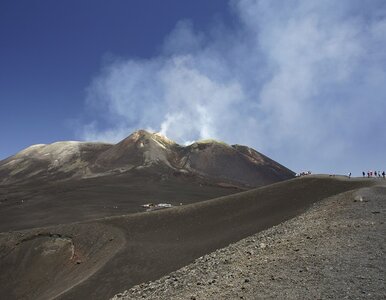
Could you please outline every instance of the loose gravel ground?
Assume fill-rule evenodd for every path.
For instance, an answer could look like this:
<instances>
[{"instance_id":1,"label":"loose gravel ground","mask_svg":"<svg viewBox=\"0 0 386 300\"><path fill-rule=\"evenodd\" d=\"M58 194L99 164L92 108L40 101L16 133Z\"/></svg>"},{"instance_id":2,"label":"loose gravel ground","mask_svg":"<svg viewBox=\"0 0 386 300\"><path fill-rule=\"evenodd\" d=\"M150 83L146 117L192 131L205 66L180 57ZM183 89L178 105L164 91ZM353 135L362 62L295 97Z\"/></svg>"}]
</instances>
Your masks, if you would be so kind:
<instances>
[{"instance_id":1,"label":"loose gravel ground","mask_svg":"<svg viewBox=\"0 0 386 300\"><path fill-rule=\"evenodd\" d=\"M386 234L385 216L386 212L386 186L383 185L344 193L324 200L316 204L306 213L288 221L199 258L191 264L153 282L143 283L115 296L113 299L239 299L386 299L386 264L385 260Z\"/></svg>"}]
</instances>

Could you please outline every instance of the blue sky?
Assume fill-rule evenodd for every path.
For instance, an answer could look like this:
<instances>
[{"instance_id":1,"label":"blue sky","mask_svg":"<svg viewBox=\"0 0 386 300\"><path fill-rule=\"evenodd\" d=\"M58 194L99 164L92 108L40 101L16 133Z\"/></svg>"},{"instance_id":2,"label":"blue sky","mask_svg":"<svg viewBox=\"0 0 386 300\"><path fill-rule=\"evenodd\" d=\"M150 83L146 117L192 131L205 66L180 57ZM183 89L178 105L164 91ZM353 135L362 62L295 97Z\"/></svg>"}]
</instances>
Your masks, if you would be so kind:
<instances>
[{"instance_id":1,"label":"blue sky","mask_svg":"<svg viewBox=\"0 0 386 300\"><path fill-rule=\"evenodd\" d=\"M28 1L0 1L0 136L1 140L0 159L10 155L32 144L53 142L59 140L80 139L71 125L74 120L82 121L90 117L85 106L86 90L93 77L99 73L103 61L110 56L148 58L157 55L165 37L180 19L192 19L198 28L205 30L217 18L227 18L227 3L223 1L181 1L177 0L155 1L145 0L115 1Z\"/></svg>"},{"instance_id":2,"label":"blue sky","mask_svg":"<svg viewBox=\"0 0 386 300\"><path fill-rule=\"evenodd\" d=\"M264 153L296 171L309 169L316 172L357 173L362 170L386 168L384 152L386 145L385 117L386 111L386 2L379 0L325 0L315 1L299 0L279 1L257 0L223 1L155 1L145 0L115 1L0 1L0 160L32 144L49 143L60 140L89 140L118 141L140 127L161 132L181 143L188 143L198 139L213 138L232 143L246 144Z\"/></svg>"}]
</instances>

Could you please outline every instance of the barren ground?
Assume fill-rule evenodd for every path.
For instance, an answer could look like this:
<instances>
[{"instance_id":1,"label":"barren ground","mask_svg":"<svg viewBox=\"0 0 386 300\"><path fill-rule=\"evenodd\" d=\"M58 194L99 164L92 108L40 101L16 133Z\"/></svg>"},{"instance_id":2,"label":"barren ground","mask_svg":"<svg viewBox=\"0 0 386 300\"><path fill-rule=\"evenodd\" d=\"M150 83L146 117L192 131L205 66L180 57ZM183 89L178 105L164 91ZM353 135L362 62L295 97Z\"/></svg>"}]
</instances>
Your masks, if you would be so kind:
<instances>
[{"instance_id":1,"label":"barren ground","mask_svg":"<svg viewBox=\"0 0 386 300\"><path fill-rule=\"evenodd\" d=\"M322 299L386 299L386 263L385 259L386 237L385 215L386 211L386 187L383 181L381 186L360 189L333 196L313 205L306 213L226 247L196 259L193 263L155 281L143 283L115 296L113 299Z\"/></svg>"},{"instance_id":2,"label":"barren ground","mask_svg":"<svg viewBox=\"0 0 386 300\"><path fill-rule=\"evenodd\" d=\"M383 208L374 207L384 195L382 187L367 192L380 198L369 198L370 202L353 202L350 194L336 200L319 214L309 218L309 224L304 220L297 224L274 228L260 238L252 235L304 213L315 203L338 194L374 185L374 180L334 178L326 176L307 176L201 202L150 212L145 212L37 228L0 233L0 296L5 299L107 299L124 290L139 284L157 279L192 263L195 259L236 242L244 238L248 240L197 261L195 265L186 268L167 280L160 283L158 289L150 290L143 284L138 297L153 295L154 299L197 297L204 299L217 298L254 297L260 293L263 297L275 297L274 293L297 297L296 290L292 291L292 286L305 287L313 288L309 281L312 269L318 275L313 283L326 281L327 290L329 281L332 287L336 277L343 278L347 274L340 269L335 273L323 266L346 266L341 261L342 253L348 253L348 260L365 264L364 271L372 268L371 258L375 260L373 273L360 272L360 276L368 277L372 284L380 278L377 270L383 265L377 253L383 253L381 247L371 248L378 243L383 245L382 235L370 236L374 241L370 243L360 235L358 242L347 240L350 233L358 227L342 226L339 213L346 217L344 203L356 205L357 210L370 213L365 222L375 222L371 225L359 224L363 228L374 228L374 235L383 229L377 222L384 214ZM354 214L349 213L348 222L357 222ZM284 238L275 238L275 232L288 235ZM24 216L28 216L29 207L23 207ZM347 243L360 246L346 249ZM354 273L352 267L348 267L349 274ZM376 293L382 285L378 281ZM350 287L359 285L355 282ZM274 285L281 284L281 289ZM31 200L31 205L37 200ZM308 246L312 251L308 253Z\"/></svg>"}]
</instances>

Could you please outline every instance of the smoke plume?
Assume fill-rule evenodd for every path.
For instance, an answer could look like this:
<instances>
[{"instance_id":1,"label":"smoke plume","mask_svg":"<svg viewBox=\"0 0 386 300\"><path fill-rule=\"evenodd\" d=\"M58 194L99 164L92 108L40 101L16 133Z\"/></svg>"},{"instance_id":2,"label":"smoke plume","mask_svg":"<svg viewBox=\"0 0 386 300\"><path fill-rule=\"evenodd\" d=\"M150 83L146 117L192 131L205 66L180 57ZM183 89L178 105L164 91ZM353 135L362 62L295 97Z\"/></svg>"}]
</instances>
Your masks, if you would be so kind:
<instances>
[{"instance_id":1,"label":"smoke plume","mask_svg":"<svg viewBox=\"0 0 386 300\"><path fill-rule=\"evenodd\" d=\"M386 147L386 132L384 125L386 105L386 1L334 0L317 1L297 0L283 1L255 0L230 1L229 7L235 20L233 28L216 22L207 32L198 32L191 21L182 19L165 39L159 55L150 59L118 58L109 61L88 87L87 107L95 112L95 119L83 126L82 137L87 140L118 141L139 128L160 132L181 143L208 138L218 139L230 143L246 144L270 156L294 170L310 169L317 172L356 172L370 168L383 168L376 164L385 160L381 150Z\"/></svg>"}]
</instances>

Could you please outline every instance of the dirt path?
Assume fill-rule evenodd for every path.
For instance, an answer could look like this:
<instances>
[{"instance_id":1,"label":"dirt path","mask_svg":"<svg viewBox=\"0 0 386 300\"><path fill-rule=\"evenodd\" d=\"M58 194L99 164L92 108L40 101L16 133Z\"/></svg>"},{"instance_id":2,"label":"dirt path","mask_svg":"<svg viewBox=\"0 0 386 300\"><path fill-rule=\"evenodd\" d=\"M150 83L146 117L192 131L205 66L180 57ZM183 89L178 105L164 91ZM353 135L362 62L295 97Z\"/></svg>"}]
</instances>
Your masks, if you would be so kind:
<instances>
[{"instance_id":1,"label":"dirt path","mask_svg":"<svg viewBox=\"0 0 386 300\"><path fill-rule=\"evenodd\" d=\"M193 263L156 281L138 285L123 293L117 295L112 299L325 299L386 299L386 264L385 260L386 236L385 216L386 212L386 186L384 185L344 193L324 200L316 204L307 212L295 218L200 258Z\"/></svg>"}]
</instances>

